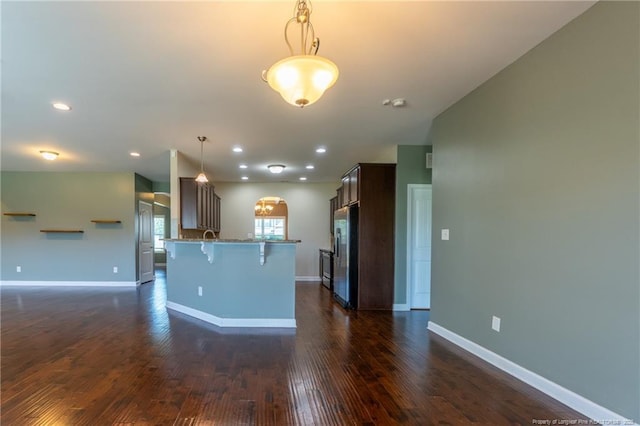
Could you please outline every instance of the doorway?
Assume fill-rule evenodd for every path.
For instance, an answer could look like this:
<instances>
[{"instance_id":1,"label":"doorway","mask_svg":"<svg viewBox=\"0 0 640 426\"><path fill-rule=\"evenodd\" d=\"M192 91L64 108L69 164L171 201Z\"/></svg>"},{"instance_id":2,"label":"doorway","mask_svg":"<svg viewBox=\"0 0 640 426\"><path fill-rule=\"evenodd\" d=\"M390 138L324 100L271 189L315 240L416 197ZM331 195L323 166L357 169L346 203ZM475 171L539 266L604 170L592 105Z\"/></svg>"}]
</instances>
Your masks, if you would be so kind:
<instances>
[{"instance_id":1,"label":"doorway","mask_svg":"<svg viewBox=\"0 0 640 426\"><path fill-rule=\"evenodd\" d=\"M141 284L150 281L154 280L154 253L153 249L154 233L154 225L152 205L143 201L139 201L138 210L138 275Z\"/></svg>"},{"instance_id":2,"label":"doorway","mask_svg":"<svg viewBox=\"0 0 640 426\"><path fill-rule=\"evenodd\" d=\"M407 195L407 301L410 309L430 309L431 305L430 295L431 291L431 246L432 224L432 186L428 184L409 184Z\"/></svg>"}]
</instances>

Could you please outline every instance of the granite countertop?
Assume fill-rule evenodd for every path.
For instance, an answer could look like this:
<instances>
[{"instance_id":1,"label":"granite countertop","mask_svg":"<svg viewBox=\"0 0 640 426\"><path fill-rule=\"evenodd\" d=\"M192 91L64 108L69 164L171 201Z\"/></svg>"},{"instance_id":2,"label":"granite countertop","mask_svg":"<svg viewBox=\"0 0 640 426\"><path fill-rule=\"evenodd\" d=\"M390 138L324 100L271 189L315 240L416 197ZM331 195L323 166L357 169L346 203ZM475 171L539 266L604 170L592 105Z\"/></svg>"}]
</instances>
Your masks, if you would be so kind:
<instances>
[{"instance_id":1,"label":"granite countertop","mask_svg":"<svg viewBox=\"0 0 640 426\"><path fill-rule=\"evenodd\" d=\"M199 242L228 243L259 243L263 242L270 243L300 243L302 240L269 240L247 239L213 239L191 238L182 238L178 239L164 239L165 242Z\"/></svg>"}]
</instances>

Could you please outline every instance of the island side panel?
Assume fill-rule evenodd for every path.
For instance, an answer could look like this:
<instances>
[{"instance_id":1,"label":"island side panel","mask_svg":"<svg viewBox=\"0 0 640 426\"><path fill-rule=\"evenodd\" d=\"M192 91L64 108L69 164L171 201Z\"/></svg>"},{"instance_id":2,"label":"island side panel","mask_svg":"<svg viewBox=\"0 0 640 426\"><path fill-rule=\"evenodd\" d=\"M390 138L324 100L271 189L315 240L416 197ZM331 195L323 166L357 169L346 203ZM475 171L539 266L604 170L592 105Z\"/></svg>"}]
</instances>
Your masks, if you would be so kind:
<instances>
[{"instance_id":1,"label":"island side panel","mask_svg":"<svg viewBox=\"0 0 640 426\"><path fill-rule=\"evenodd\" d=\"M167 300L220 318L247 319L295 319L295 244L265 244L265 264L260 266L259 251L259 244L254 243L242 244L215 243L213 263L209 263L206 255L202 253L200 243L176 243L175 258L167 257ZM198 295L198 286L202 287L202 296Z\"/></svg>"}]
</instances>

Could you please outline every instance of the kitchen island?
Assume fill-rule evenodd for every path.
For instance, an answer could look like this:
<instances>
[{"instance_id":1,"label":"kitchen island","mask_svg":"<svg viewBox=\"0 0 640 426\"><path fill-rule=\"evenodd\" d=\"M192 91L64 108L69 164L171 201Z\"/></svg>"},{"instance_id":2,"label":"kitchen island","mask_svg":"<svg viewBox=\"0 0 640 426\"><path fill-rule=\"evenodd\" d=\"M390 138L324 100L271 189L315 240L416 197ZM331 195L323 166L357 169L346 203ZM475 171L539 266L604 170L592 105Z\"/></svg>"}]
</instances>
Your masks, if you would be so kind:
<instances>
[{"instance_id":1,"label":"kitchen island","mask_svg":"<svg viewBox=\"0 0 640 426\"><path fill-rule=\"evenodd\" d=\"M222 327L278 327L295 328L295 257L297 240L274 241L252 240L227 240L171 239L164 242L167 252L167 308Z\"/></svg>"}]
</instances>

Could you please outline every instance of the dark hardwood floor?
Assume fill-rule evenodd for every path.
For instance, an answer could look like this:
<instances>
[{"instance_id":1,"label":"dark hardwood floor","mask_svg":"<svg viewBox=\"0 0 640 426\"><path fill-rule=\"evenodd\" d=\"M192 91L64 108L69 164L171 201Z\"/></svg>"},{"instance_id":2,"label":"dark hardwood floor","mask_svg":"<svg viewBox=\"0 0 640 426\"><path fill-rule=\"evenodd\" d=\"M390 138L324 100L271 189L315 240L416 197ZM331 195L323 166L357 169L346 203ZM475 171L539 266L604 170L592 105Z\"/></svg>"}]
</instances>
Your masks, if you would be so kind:
<instances>
[{"instance_id":1,"label":"dark hardwood floor","mask_svg":"<svg viewBox=\"0 0 640 426\"><path fill-rule=\"evenodd\" d=\"M146 284L137 289L73 288L2 288L1 337L1 425L109 425L113 424L158 425L329 425L532 424L533 419L579 419L584 417L426 331L429 312L346 312L331 300L328 290L317 284L302 283L297 286L297 330L241 329L222 329L165 310L164 274L160 273L155 284Z\"/></svg>"}]
</instances>

